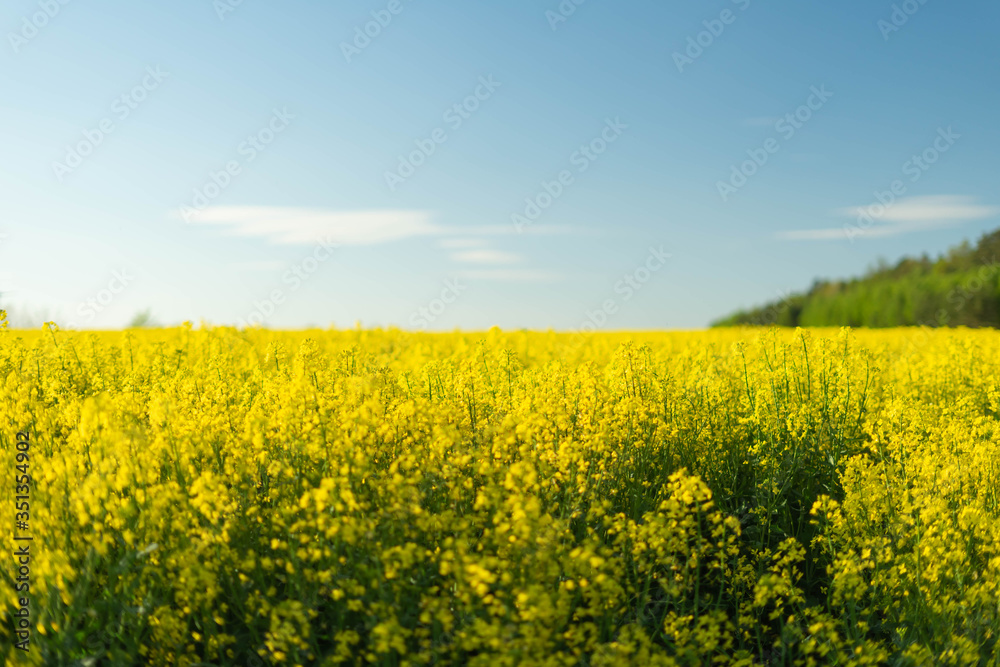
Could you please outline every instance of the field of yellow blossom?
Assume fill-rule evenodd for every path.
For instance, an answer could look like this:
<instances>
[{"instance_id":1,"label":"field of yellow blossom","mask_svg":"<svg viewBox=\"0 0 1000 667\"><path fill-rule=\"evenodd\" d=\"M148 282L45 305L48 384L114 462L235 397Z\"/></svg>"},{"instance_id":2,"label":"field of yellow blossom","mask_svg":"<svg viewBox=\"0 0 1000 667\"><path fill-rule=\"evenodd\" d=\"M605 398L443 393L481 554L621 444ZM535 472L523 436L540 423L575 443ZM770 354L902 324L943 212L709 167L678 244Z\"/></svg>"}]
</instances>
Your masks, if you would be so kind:
<instances>
[{"instance_id":1,"label":"field of yellow blossom","mask_svg":"<svg viewBox=\"0 0 1000 667\"><path fill-rule=\"evenodd\" d=\"M282 665L286 664L665 665L1000 665L1000 333L992 330L727 330L579 335L537 332L414 334L395 330L275 331L207 327L71 333L50 325L39 331L0 330L0 524L6 554L16 550L15 534L30 534L30 592L17 592L18 559L3 557L0 638L6 665ZM30 595L29 650L16 649L20 599ZM29 495L27 529L15 530L15 494ZM27 465L31 488L15 491L19 465ZM18 459L19 431L31 447Z\"/></svg>"}]
</instances>

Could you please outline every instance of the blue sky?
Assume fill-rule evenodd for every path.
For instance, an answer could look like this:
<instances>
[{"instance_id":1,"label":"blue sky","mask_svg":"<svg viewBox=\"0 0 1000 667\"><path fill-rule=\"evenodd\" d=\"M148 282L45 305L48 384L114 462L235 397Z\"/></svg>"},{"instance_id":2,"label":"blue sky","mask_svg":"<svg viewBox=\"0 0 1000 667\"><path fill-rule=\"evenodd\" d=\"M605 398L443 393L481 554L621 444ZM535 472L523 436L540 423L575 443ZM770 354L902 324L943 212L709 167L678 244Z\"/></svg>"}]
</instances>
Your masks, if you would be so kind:
<instances>
[{"instance_id":1,"label":"blue sky","mask_svg":"<svg viewBox=\"0 0 1000 667\"><path fill-rule=\"evenodd\" d=\"M349 3L186 0L164 3L11 0L0 17L6 40L0 51L0 299L17 315L83 328L120 327L147 307L159 323L264 324L271 327L386 325L432 330L501 328L608 329L696 328L725 313L807 287L815 277L851 276L880 258L939 251L998 225L996 170L1000 5L983 1L705 2L511 0L497 3L370 0Z\"/></svg>"}]
</instances>

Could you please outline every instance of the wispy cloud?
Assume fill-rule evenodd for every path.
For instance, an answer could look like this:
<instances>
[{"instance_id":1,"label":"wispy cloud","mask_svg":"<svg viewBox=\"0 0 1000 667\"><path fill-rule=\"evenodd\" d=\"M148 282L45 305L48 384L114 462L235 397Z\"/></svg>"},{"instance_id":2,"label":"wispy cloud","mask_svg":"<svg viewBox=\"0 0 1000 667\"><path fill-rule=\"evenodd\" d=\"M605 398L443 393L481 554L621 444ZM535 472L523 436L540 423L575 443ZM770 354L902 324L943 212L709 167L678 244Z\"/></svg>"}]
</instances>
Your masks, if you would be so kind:
<instances>
[{"instance_id":1,"label":"wispy cloud","mask_svg":"<svg viewBox=\"0 0 1000 667\"><path fill-rule=\"evenodd\" d=\"M970 220L988 218L998 213L999 208L978 204L976 197L951 195L934 196L914 197L901 199L887 207L880 219L889 222L929 222L933 221L946 222ZM841 210L844 215L855 217L865 211L867 207L852 207Z\"/></svg>"},{"instance_id":2,"label":"wispy cloud","mask_svg":"<svg viewBox=\"0 0 1000 667\"><path fill-rule=\"evenodd\" d=\"M480 249L468 250L452 253L451 257L454 261L462 263L487 264L510 264L519 262L520 258L517 254L493 249L484 248Z\"/></svg>"},{"instance_id":3,"label":"wispy cloud","mask_svg":"<svg viewBox=\"0 0 1000 667\"><path fill-rule=\"evenodd\" d=\"M411 210L380 210L340 211L308 208L253 206L222 206L208 208L191 216L191 224L213 226L231 235L261 238L274 245L334 243L344 246L372 245L423 237L438 237L435 244L448 251L448 258L456 264L495 267L514 265L523 262L522 255L493 247L495 238L514 234L515 230L509 225L479 225L447 226L434 223L430 212ZM557 275L543 270L485 268L480 270L470 270L462 275L471 279L516 282L547 282L559 279ZM231 268L238 271L272 271L281 268L280 262L264 260L232 264ZM540 236L559 235L575 233L571 226L536 226L526 232Z\"/></svg>"},{"instance_id":4,"label":"wispy cloud","mask_svg":"<svg viewBox=\"0 0 1000 667\"><path fill-rule=\"evenodd\" d=\"M219 226L226 229L227 233L239 236L260 237L274 244L309 244L321 241L338 243L342 245L369 245L397 241L419 236L439 236L462 237L441 240L438 244L445 248L478 247L486 244L471 237L511 235L516 232L510 225L446 226L433 223L431 212L414 210L369 210L343 211L308 208L260 206L218 206L191 213L190 224ZM572 234L575 230L567 225L536 226L525 232L542 236Z\"/></svg>"},{"instance_id":5,"label":"wispy cloud","mask_svg":"<svg viewBox=\"0 0 1000 667\"><path fill-rule=\"evenodd\" d=\"M281 261L275 260L262 260L258 261L240 262L229 264L229 268L235 271L248 272L260 272L275 271L282 268L284 265Z\"/></svg>"},{"instance_id":6,"label":"wispy cloud","mask_svg":"<svg viewBox=\"0 0 1000 667\"><path fill-rule=\"evenodd\" d=\"M448 249L467 248L474 248L483 247L488 243L483 239L474 239L450 238L448 239L442 239L438 244L440 247Z\"/></svg>"},{"instance_id":7,"label":"wispy cloud","mask_svg":"<svg viewBox=\"0 0 1000 667\"><path fill-rule=\"evenodd\" d=\"M820 229L792 230L779 232L775 234L775 238L782 240L847 240L847 233L845 228L822 228Z\"/></svg>"},{"instance_id":8,"label":"wispy cloud","mask_svg":"<svg viewBox=\"0 0 1000 667\"><path fill-rule=\"evenodd\" d=\"M331 242L343 245L367 245L397 241L418 236L441 234L443 230L430 222L430 214L423 211L400 210L333 211L318 209L283 207L233 206L208 208L192 216L192 224L219 225L227 227L232 235L262 237L275 244L309 244L319 242Z\"/></svg>"},{"instance_id":9,"label":"wispy cloud","mask_svg":"<svg viewBox=\"0 0 1000 667\"><path fill-rule=\"evenodd\" d=\"M777 233L776 238L783 240L804 240L825 241L848 240L852 237L849 228L843 227L839 228L827 228L811 230L793 230ZM863 235L868 238L885 238L918 231L924 231L942 226L940 224L932 227L908 224L904 225L888 225L873 227L860 233L854 233L855 237Z\"/></svg>"},{"instance_id":10,"label":"wispy cloud","mask_svg":"<svg viewBox=\"0 0 1000 667\"><path fill-rule=\"evenodd\" d=\"M486 270L472 270L460 272L460 277L472 280L481 280L511 282L555 282L563 279L562 275L549 271L530 269L490 269Z\"/></svg>"},{"instance_id":11,"label":"wispy cloud","mask_svg":"<svg viewBox=\"0 0 1000 667\"><path fill-rule=\"evenodd\" d=\"M517 234L517 229L512 225L488 225L479 226L444 228L451 233L456 234L495 236L513 235ZM587 233L569 225L540 225L538 226L527 226L522 230L522 234L543 236L562 235L577 235Z\"/></svg>"},{"instance_id":12,"label":"wispy cloud","mask_svg":"<svg viewBox=\"0 0 1000 667\"><path fill-rule=\"evenodd\" d=\"M986 219L1000 214L1000 208L981 204L976 197L953 195L939 195L905 198L899 199L887 206L875 205L849 207L838 210L837 215L864 222L847 222L841 227L784 231L777 234L777 238L785 240L846 240L861 236L872 238L886 238L914 232L927 231L955 225L972 220Z\"/></svg>"}]
</instances>

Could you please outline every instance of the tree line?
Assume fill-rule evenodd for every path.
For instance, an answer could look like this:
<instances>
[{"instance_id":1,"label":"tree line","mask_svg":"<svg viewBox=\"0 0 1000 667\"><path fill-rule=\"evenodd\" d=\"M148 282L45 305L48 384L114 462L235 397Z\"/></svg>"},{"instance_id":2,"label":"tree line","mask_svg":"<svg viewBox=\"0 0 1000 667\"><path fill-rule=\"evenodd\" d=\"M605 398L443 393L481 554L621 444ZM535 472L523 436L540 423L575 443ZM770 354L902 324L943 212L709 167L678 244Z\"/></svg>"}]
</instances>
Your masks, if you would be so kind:
<instances>
[{"instance_id":1,"label":"tree line","mask_svg":"<svg viewBox=\"0 0 1000 667\"><path fill-rule=\"evenodd\" d=\"M749 310L741 310L713 322L711 326L736 326L743 325L884 327L905 326L932 326L1000 327L1000 229L982 236L974 246L967 241L932 259L925 254L918 258L905 257L893 266L882 259L862 276L846 280L816 280L809 289Z\"/></svg>"}]
</instances>

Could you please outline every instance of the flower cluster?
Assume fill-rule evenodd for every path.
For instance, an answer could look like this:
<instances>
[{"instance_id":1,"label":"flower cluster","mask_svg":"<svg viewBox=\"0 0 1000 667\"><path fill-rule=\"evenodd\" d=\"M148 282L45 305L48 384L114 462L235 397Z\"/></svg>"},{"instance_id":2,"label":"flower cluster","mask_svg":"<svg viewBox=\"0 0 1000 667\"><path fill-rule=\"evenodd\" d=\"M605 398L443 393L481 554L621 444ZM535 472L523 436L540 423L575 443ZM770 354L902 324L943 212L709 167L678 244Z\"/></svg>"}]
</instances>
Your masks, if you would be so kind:
<instances>
[{"instance_id":1,"label":"flower cluster","mask_svg":"<svg viewBox=\"0 0 1000 667\"><path fill-rule=\"evenodd\" d=\"M32 649L14 656L13 586L0 597L0 640L7 664L300 665L310 664L779 665L986 665L1000 657L1000 332L975 330L883 331L746 329L697 332L572 335L524 332L413 334L395 330L277 332L213 327L80 333L49 326L33 333L0 328L0 459L12 470L17 430L32 437ZM0 503L0 524L13 526L13 503ZM12 582L15 564L0 559L0 574Z\"/></svg>"}]
</instances>

